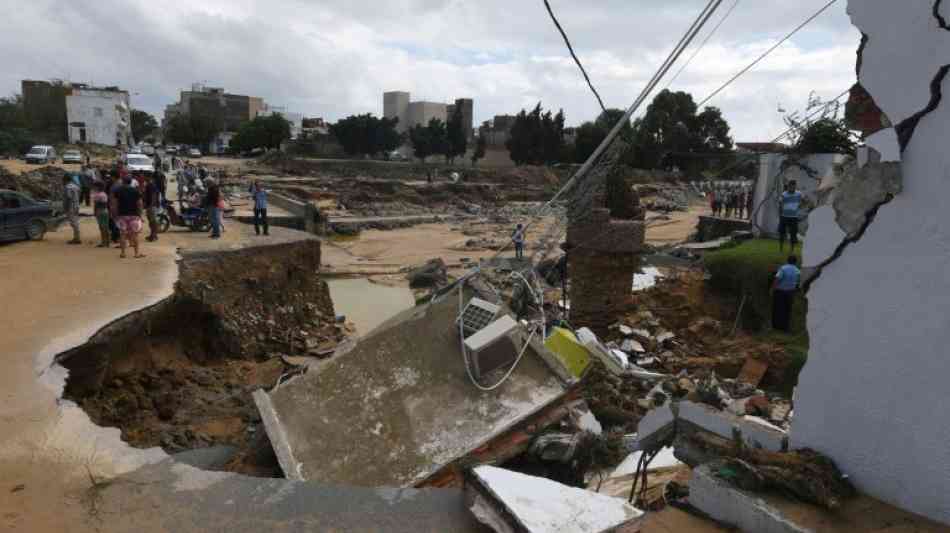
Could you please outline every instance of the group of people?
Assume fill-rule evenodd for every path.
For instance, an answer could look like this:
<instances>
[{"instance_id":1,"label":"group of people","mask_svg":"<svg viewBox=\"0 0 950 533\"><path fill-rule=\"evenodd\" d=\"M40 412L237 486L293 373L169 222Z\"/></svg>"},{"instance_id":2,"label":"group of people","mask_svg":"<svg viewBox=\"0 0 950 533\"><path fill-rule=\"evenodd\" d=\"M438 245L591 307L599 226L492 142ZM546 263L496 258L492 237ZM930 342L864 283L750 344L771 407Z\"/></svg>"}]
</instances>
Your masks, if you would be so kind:
<instances>
[{"instance_id":1,"label":"group of people","mask_svg":"<svg viewBox=\"0 0 950 533\"><path fill-rule=\"evenodd\" d=\"M160 170L150 174L142 172L131 172L119 163L111 168L97 168L91 165L84 165L79 173L66 172L63 176L63 211L73 231L73 238L68 244L81 244L79 210L81 205L91 206L99 228L100 240L98 247L107 248L113 243L118 243L121 250L120 257L125 259L127 247L132 246L136 258L144 257L140 250L139 235L143 229L143 212L149 224L149 234L145 239L150 242L158 240L159 229L158 214L164 198L166 185L164 173Z\"/></svg>"},{"instance_id":2,"label":"group of people","mask_svg":"<svg viewBox=\"0 0 950 533\"><path fill-rule=\"evenodd\" d=\"M753 212L753 190L743 187L721 187L711 189L707 194L708 199L714 216L719 217L744 219L751 219Z\"/></svg>"}]
</instances>

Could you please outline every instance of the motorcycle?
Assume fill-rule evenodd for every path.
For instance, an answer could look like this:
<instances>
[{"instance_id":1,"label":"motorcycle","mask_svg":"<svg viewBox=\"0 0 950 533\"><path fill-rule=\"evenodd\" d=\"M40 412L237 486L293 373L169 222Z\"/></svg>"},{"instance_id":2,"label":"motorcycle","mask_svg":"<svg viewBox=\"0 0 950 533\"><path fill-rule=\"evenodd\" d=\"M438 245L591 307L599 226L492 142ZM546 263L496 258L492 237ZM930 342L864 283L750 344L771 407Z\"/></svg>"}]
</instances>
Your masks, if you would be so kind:
<instances>
[{"instance_id":1,"label":"motorcycle","mask_svg":"<svg viewBox=\"0 0 950 533\"><path fill-rule=\"evenodd\" d=\"M180 213L170 201L165 200L162 205L164 212L169 224L181 227L185 227L195 232L206 232L210 230L211 226L211 222L207 211L202 208L185 206L184 203L180 202L181 213ZM160 226L164 224L160 220Z\"/></svg>"}]
</instances>

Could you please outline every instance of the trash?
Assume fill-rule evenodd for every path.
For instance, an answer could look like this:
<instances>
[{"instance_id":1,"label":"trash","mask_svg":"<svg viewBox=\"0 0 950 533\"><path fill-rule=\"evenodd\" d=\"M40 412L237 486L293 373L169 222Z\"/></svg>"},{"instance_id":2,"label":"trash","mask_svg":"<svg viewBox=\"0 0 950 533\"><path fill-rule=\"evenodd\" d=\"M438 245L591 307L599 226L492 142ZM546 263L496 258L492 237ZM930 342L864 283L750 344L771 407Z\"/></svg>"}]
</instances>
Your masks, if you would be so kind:
<instances>
[{"instance_id":1,"label":"trash","mask_svg":"<svg viewBox=\"0 0 950 533\"><path fill-rule=\"evenodd\" d=\"M657 359L654 357L646 357L636 360L636 365L644 368L655 365L657 363Z\"/></svg>"},{"instance_id":2,"label":"trash","mask_svg":"<svg viewBox=\"0 0 950 533\"><path fill-rule=\"evenodd\" d=\"M572 331L563 328L555 327L544 344L546 348L560 358L572 375L576 377L582 376L584 372L590 364L591 360L590 352L581 344Z\"/></svg>"},{"instance_id":3,"label":"trash","mask_svg":"<svg viewBox=\"0 0 950 533\"><path fill-rule=\"evenodd\" d=\"M675 338L676 336L673 332L665 331L656 336L656 340L657 344L661 346L665 343Z\"/></svg>"},{"instance_id":4,"label":"trash","mask_svg":"<svg viewBox=\"0 0 950 533\"><path fill-rule=\"evenodd\" d=\"M598 358L607 368L610 372L618 375L624 372L627 366L626 355L618 350L615 352L610 350L601 343L596 335L588 328L582 328L576 331L577 338L580 342L590 353Z\"/></svg>"},{"instance_id":5,"label":"trash","mask_svg":"<svg viewBox=\"0 0 950 533\"><path fill-rule=\"evenodd\" d=\"M621 345L621 350L628 353L634 352L641 353L645 353L646 351L641 343L635 340L631 339L625 339Z\"/></svg>"},{"instance_id":6,"label":"trash","mask_svg":"<svg viewBox=\"0 0 950 533\"><path fill-rule=\"evenodd\" d=\"M626 337L631 336L633 333L633 328L630 327L626 325L619 325L619 330L622 335Z\"/></svg>"}]
</instances>

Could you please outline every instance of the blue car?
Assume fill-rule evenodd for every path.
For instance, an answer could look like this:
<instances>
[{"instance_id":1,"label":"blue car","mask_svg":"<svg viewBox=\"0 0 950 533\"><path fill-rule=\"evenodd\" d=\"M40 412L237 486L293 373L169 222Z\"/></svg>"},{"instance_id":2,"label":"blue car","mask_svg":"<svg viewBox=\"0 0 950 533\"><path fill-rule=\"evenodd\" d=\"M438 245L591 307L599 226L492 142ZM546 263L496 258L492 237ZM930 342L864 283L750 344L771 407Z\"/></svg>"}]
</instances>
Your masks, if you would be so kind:
<instances>
[{"instance_id":1,"label":"blue car","mask_svg":"<svg viewBox=\"0 0 950 533\"><path fill-rule=\"evenodd\" d=\"M8 241L28 239L33 240L41 240L47 231L55 227L54 209L49 201L37 201L24 194L10 190L0 189L0 241Z\"/></svg>"}]
</instances>

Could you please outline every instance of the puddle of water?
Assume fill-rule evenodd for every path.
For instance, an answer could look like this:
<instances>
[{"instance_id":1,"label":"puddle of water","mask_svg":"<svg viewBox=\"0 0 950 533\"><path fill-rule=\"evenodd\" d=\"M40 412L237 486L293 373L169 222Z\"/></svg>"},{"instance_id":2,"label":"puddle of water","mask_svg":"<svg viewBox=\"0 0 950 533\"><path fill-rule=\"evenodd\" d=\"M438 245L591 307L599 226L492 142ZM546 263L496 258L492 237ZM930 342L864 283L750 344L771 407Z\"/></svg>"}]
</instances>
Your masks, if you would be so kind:
<instances>
[{"instance_id":1,"label":"puddle of water","mask_svg":"<svg viewBox=\"0 0 950 533\"><path fill-rule=\"evenodd\" d=\"M656 283L658 279L664 277L657 267L642 267L642 273L634 273L632 291L641 291L653 287Z\"/></svg>"},{"instance_id":2,"label":"puddle of water","mask_svg":"<svg viewBox=\"0 0 950 533\"><path fill-rule=\"evenodd\" d=\"M356 279L335 279L327 280L336 313L345 315L350 322L354 323L360 336L365 335L387 320L400 312L413 307L415 302L411 291L405 287L394 287L373 283L363 277Z\"/></svg>"}]
</instances>

